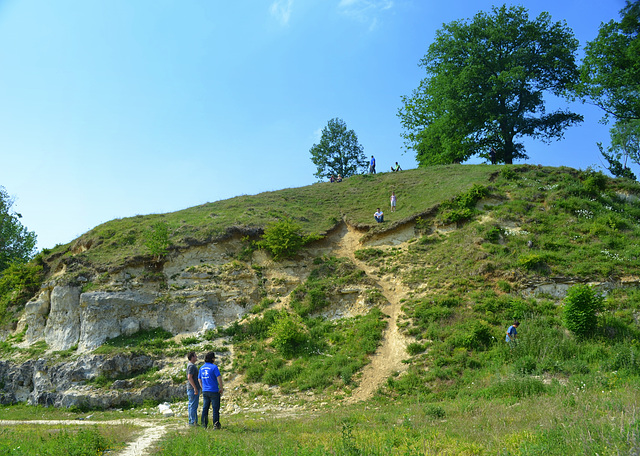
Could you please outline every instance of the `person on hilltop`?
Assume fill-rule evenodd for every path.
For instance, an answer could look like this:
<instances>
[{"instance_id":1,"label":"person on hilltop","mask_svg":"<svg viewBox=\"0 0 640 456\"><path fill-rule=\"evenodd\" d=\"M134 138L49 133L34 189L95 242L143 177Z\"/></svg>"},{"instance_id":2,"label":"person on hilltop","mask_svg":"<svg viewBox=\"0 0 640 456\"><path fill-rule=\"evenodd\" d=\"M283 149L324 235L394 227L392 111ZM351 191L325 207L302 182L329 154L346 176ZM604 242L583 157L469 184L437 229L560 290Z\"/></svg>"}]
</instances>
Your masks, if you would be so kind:
<instances>
[{"instance_id":1,"label":"person on hilltop","mask_svg":"<svg viewBox=\"0 0 640 456\"><path fill-rule=\"evenodd\" d=\"M391 170L392 172L396 172L401 171L400 165L399 165L397 161L396 161L394 166L391 166Z\"/></svg>"},{"instance_id":2,"label":"person on hilltop","mask_svg":"<svg viewBox=\"0 0 640 456\"><path fill-rule=\"evenodd\" d=\"M496 152L494 148L492 147L491 146L489 154L490 162L493 165L497 164L496 163Z\"/></svg>"},{"instance_id":3,"label":"person on hilltop","mask_svg":"<svg viewBox=\"0 0 640 456\"><path fill-rule=\"evenodd\" d=\"M212 421L215 429L221 429L220 418L220 401L223 390L223 384L220 372L218 366L214 364L215 360L215 352L208 352L205 357L205 363L200 369L198 377L202 391L203 399L203 406L201 422L205 430L208 426L208 417L209 407L212 406Z\"/></svg>"},{"instance_id":4,"label":"person on hilltop","mask_svg":"<svg viewBox=\"0 0 640 456\"><path fill-rule=\"evenodd\" d=\"M374 156L372 155L371 157L369 171L370 174L376 174L376 170L375 168L376 164Z\"/></svg>"},{"instance_id":5,"label":"person on hilltop","mask_svg":"<svg viewBox=\"0 0 640 456\"><path fill-rule=\"evenodd\" d=\"M396 208L397 197L396 196L394 191L393 190L390 199L391 212L395 212Z\"/></svg>"},{"instance_id":6,"label":"person on hilltop","mask_svg":"<svg viewBox=\"0 0 640 456\"><path fill-rule=\"evenodd\" d=\"M342 180L343 180L341 175L339 173L337 179L336 177L336 182L342 182Z\"/></svg>"},{"instance_id":7,"label":"person on hilltop","mask_svg":"<svg viewBox=\"0 0 640 456\"><path fill-rule=\"evenodd\" d=\"M377 210L374 214L374 217L377 223L381 223L385 220L384 219L383 213L380 208L377 208Z\"/></svg>"},{"instance_id":8,"label":"person on hilltop","mask_svg":"<svg viewBox=\"0 0 640 456\"><path fill-rule=\"evenodd\" d=\"M188 414L188 424L191 426L196 426L198 421L197 418L197 410L199 402L199 387L196 380L198 377L198 368L195 364L197 360L197 355L193 351L187 354L187 358L189 362L186 369L187 375Z\"/></svg>"}]
</instances>

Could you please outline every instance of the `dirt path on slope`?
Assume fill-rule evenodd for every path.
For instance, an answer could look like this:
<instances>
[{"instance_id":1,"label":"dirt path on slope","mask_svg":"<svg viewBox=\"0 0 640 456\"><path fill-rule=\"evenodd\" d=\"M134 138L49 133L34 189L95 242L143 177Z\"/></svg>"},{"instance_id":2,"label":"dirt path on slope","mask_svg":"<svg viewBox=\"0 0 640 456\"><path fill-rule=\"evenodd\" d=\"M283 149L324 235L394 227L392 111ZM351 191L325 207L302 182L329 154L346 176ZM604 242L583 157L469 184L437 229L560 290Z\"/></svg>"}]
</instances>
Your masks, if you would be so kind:
<instances>
[{"instance_id":1,"label":"dirt path on slope","mask_svg":"<svg viewBox=\"0 0 640 456\"><path fill-rule=\"evenodd\" d=\"M346 225L333 235L336 246L335 255L348 258L380 286L380 290L389 304L380 309L389 316L388 325L383 333L382 344L371 358L371 362L363 370L359 386L354 391L351 397L347 399L348 404L366 400L371 397L377 390L393 373L405 371L408 367L401 361L407 357L406 349L407 343L405 338L399 331L397 321L401 311L401 299L408 293L408 289L404 286L399 278L380 278L376 273L375 268L369 266L355 257L355 251L364 247L360 242L363 235ZM391 242L394 235L390 233L385 237Z\"/></svg>"}]
</instances>

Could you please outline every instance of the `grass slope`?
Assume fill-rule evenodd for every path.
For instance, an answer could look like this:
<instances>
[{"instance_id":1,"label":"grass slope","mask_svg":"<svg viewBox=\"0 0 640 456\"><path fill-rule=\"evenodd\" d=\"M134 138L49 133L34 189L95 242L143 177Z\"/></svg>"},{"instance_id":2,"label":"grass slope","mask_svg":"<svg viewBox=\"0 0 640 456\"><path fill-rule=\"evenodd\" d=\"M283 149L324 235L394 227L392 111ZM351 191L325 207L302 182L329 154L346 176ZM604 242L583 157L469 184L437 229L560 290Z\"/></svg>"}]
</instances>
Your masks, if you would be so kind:
<instances>
[{"instance_id":1,"label":"grass slope","mask_svg":"<svg viewBox=\"0 0 640 456\"><path fill-rule=\"evenodd\" d=\"M377 207L388 209L390 193L394 190L398 197L398 212L393 216L386 210L386 218L391 222L415 216L469 188L474 184L486 183L491 173L500 168L491 166L444 166L436 168L419 169L402 172L354 176L339 183L318 183L304 187L267 192L256 195L246 195L202 205L171 213L132 217L114 220L98 226L71 243L55 248L45 256L52 259L67 258L69 263L89 264L104 270L120 267L134 259L150 255L144 244L145 235L155 223L165 222L169 229L169 240L173 248L182 248L223 238L234 232L257 233L269 222L287 215L298 222L308 234L323 234L343 219L354 225L373 226L373 214Z\"/></svg>"},{"instance_id":2,"label":"grass slope","mask_svg":"<svg viewBox=\"0 0 640 456\"><path fill-rule=\"evenodd\" d=\"M173 213L117 220L101 225L67 246L60 246L38 259L50 273L63 262L72 275L76 266L96 271L116 269L132 261L151 263L151 256L144 246L144 236L158 220L168 224L171 244L175 250L241 232L257 235L267 223L285 215L294 218L308 234L324 234L342 220L378 233L410 220L422 234L401 247L367 247L355 252L356 259L366 263L380 280L400 280L408 290L399 327L411 341L406 357L407 373L389 378L371 404L336 412L334 400L345 396L355 385L358 371L380 339L385 320L375 308L368 315L329 323L311 312L329 304L342 284L362 280L362 274L352 262L334 258L318 258L308 280L295 290L289 307L275 311L269 296L255 306L255 315L218 332L184 341L183 348L165 342L166 334L150 345L158 357L202 347L223 335L233 345L235 360L223 370L243 375L251 394L271 395L260 384L278 385L283 393L311 390L330 404L313 416L289 419L285 427L250 416L229 417L228 431L216 440L221 454L634 454L640 451L640 328L640 291L637 286L640 264L640 187L637 183L607 178L599 173L561 168L480 165L436 167L393 174L355 176L339 184L322 183L212 203ZM595 332L579 338L565 328L562 300L550 295L526 293L536 284L606 282L617 287L601 289L607 293ZM160 445L159 454L184 454L186 441L192 454L211 451L211 436L200 430L179 431ZM386 206L392 189L398 196L398 213L386 213L387 224L371 223L374 208ZM515 317L521 321L518 346L510 347L503 341L506 328ZM130 346L128 339L113 349Z\"/></svg>"}]
</instances>

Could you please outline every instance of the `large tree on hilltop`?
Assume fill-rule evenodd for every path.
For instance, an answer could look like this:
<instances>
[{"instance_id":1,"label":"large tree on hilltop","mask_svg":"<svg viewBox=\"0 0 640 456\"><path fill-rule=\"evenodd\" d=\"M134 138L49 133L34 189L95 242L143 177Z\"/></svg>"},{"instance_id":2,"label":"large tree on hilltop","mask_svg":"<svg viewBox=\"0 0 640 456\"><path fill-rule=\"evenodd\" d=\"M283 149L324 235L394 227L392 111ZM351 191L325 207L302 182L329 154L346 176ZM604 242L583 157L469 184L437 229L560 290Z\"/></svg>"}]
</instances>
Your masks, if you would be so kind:
<instances>
[{"instance_id":1,"label":"large tree on hilltop","mask_svg":"<svg viewBox=\"0 0 640 456\"><path fill-rule=\"evenodd\" d=\"M21 214L11 210L14 200L9 196L4 187L0 186L0 274L14 262L23 262L28 260L32 257L35 250L36 240L36 236L34 232L30 232L20 223Z\"/></svg>"},{"instance_id":2,"label":"large tree on hilltop","mask_svg":"<svg viewBox=\"0 0 640 456\"><path fill-rule=\"evenodd\" d=\"M611 115L617 120L627 120L640 119L640 0L626 2L626 7L621 10L622 18L620 22L611 21L601 24L598 35L593 41L587 43L585 47L585 55L580 70L580 82L576 87L576 92L584 101L589 100L604 110L607 116Z\"/></svg>"},{"instance_id":3,"label":"large tree on hilltop","mask_svg":"<svg viewBox=\"0 0 640 456\"><path fill-rule=\"evenodd\" d=\"M353 130L348 130L345 122L341 119L337 118L332 118L323 130L319 144L314 144L310 150L312 162L316 165L317 171L314 175L320 179L328 178L332 175L337 176L338 174L346 178L366 169L367 161L363 148L358 142L357 136Z\"/></svg>"},{"instance_id":4,"label":"large tree on hilltop","mask_svg":"<svg viewBox=\"0 0 640 456\"><path fill-rule=\"evenodd\" d=\"M560 95L567 86L576 82L578 75L575 58L578 42L564 22L552 23L548 13L542 13L534 20L530 20L525 7L493 7L492 13L479 12L470 22L453 21L437 31L435 40L420 63L427 74L413 94L402 98L403 106L398 113L406 133L402 133L408 147L416 151L418 163L422 166L462 162L475 155L487 158L491 148L495 148L497 161L509 164L515 159L527 158L522 144L516 140L524 135L547 141L562 138L564 129L583 120L581 115L564 110L546 113L543 96L546 92Z\"/></svg>"}]
</instances>

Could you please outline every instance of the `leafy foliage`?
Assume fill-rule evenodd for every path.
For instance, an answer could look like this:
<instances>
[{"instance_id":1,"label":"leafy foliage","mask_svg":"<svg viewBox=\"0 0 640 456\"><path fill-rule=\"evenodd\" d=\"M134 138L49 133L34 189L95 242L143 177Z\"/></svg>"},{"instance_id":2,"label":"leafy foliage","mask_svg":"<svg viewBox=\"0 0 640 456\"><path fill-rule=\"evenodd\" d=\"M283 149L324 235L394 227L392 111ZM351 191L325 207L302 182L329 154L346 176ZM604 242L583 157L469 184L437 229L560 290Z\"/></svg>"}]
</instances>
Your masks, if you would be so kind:
<instances>
[{"instance_id":1,"label":"leafy foliage","mask_svg":"<svg viewBox=\"0 0 640 456\"><path fill-rule=\"evenodd\" d=\"M317 238L314 236L304 236L301 226L288 217L284 217L267 225L261 240L256 243L257 247L267 249L276 261L294 256L308 242Z\"/></svg>"},{"instance_id":2,"label":"leafy foliage","mask_svg":"<svg viewBox=\"0 0 640 456\"><path fill-rule=\"evenodd\" d=\"M315 176L320 179L341 175L344 179L366 169L367 160L365 156L363 147L358 142L357 134L352 130L348 130L345 122L341 119L337 118L333 118L328 122L327 126L323 128L321 139L319 144L314 144L310 151L312 161L317 168Z\"/></svg>"},{"instance_id":3,"label":"leafy foliage","mask_svg":"<svg viewBox=\"0 0 640 456\"><path fill-rule=\"evenodd\" d=\"M298 353L304 349L309 337L306 329L300 317L294 314L283 313L269 329L269 334L272 338L272 345L282 354L287 358Z\"/></svg>"},{"instance_id":4,"label":"leafy foliage","mask_svg":"<svg viewBox=\"0 0 640 456\"><path fill-rule=\"evenodd\" d=\"M168 225L164 222L157 222L151 226L150 230L146 232L145 241L145 245L153 256L156 262L159 261L167 255L170 244L169 238Z\"/></svg>"},{"instance_id":5,"label":"leafy foliage","mask_svg":"<svg viewBox=\"0 0 640 456\"><path fill-rule=\"evenodd\" d=\"M620 22L612 21L601 24L598 35L594 40L587 43L585 47L585 55L580 70L580 82L576 87L576 92L584 99L589 99L605 111L606 116L610 115L619 120L640 119L640 67L637 62L640 54L640 2L636 0L628 1L626 5L621 11L622 18Z\"/></svg>"},{"instance_id":6,"label":"leafy foliage","mask_svg":"<svg viewBox=\"0 0 640 456\"><path fill-rule=\"evenodd\" d=\"M0 276L0 327L4 327L11 322L14 315L21 311L26 303L39 289L42 283L44 276L42 265L38 262L32 262L26 263L14 262L5 269Z\"/></svg>"},{"instance_id":7,"label":"leafy foliage","mask_svg":"<svg viewBox=\"0 0 640 456\"><path fill-rule=\"evenodd\" d=\"M451 200L442 204L441 207L440 217L442 222L446 224L462 222L471 219L476 212L475 210L475 206L478 201L489 193L487 188L481 185L474 184L468 191L460 194Z\"/></svg>"},{"instance_id":8,"label":"leafy foliage","mask_svg":"<svg viewBox=\"0 0 640 456\"><path fill-rule=\"evenodd\" d=\"M479 12L470 23L455 21L445 25L436 34L435 40L420 63L428 75L410 97L403 97L403 106L398 113L405 131L404 136L407 146L415 150L419 164L425 166L462 162L478 153L488 159L490 148L496 149L496 161L509 164L515 159L527 158L522 144L515 140L523 135L544 140L560 139L564 129L581 121L583 116L562 110L546 114L542 93L549 91L558 94L577 78L575 55L578 44L571 31L564 23L552 23L548 13L542 13L534 20L530 20L525 7L502 7L493 9L491 13Z\"/></svg>"},{"instance_id":9,"label":"leafy foliage","mask_svg":"<svg viewBox=\"0 0 640 456\"><path fill-rule=\"evenodd\" d=\"M597 313L603 309L603 304L604 298L592 288L586 285L575 285L568 290L565 300L564 313L564 322L566 327L577 336L583 338L594 335L597 327L598 320Z\"/></svg>"},{"instance_id":10,"label":"leafy foliage","mask_svg":"<svg viewBox=\"0 0 640 456\"><path fill-rule=\"evenodd\" d=\"M14 262L23 262L28 260L32 257L35 250L36 240L36 235L21 224L20 219L22 215L11 210L14 200L9 196L4 187L0 186L0 274Z\"/></svg>"},{"instance_id":11,"label":"leafy foliage","mask_svg":"<svg viewBox=\"0 0 640 456\"><path fill-rule=\"evenodd\" d=\"M321 389L337 385L351 384L352 377L367 361L366 355L374 352L382 336L382 330L386 325L382 314L376 307L365 315L333 322L318 318L301 318L299 315L267 310L262 318L258 317L243 323L236 322L222 333L232 336L238 355L234 361L235 367L245 374L245 378L251 382L262 382L274 385L280 385L284 392L294 388L302 390L311 389ZM263 341L272 336L272 342L269 346Z\"/></svg>"},{"instance_id":12,"label":"leafy foliage","mask_svg":"<svg viewBox=\"0 0 640 456\"><path fill-rule=\"evenodd\" d=\"M601 143L597 143L601 153L609 164L608 170L616 177L624 177L636 180L636 177L627 165L628 159L640 166L640 120L624 121L618 120L610 130L611 144L605 151Z\"/></svg>"}]
</instances>

